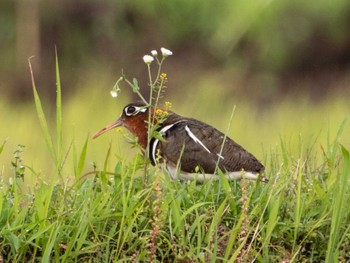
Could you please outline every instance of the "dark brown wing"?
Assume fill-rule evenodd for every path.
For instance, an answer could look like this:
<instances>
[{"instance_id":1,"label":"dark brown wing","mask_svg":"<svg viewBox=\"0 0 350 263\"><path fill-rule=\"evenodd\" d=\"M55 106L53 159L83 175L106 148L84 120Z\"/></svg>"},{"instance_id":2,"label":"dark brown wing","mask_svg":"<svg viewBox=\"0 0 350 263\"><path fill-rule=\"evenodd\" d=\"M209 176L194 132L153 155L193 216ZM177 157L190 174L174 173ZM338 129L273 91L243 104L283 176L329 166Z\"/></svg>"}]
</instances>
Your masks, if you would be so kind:
<instances>
[{"instance_id":1,"label":"dark brown wing","mask_svg":"<svg viewBox=\"0 0 350 263\"><path fill-rule=\"evenodd\" d=\"M165 132L164 136L165 142L159 142L158 148L165 159L176 164L181 156L181 170L188 172L194 172L199 168L206 173L214 173L218 159L219 161L219 168L223 171L230 172L243 170L253 172L262 172L264 169L263 165L252 155L231 139L227 137L222 151L220 156L221 147L225 135L211 126L197 120L186 118L182 118L179 122L172 120L175 124Z\"/></svg>"}]
</instances>

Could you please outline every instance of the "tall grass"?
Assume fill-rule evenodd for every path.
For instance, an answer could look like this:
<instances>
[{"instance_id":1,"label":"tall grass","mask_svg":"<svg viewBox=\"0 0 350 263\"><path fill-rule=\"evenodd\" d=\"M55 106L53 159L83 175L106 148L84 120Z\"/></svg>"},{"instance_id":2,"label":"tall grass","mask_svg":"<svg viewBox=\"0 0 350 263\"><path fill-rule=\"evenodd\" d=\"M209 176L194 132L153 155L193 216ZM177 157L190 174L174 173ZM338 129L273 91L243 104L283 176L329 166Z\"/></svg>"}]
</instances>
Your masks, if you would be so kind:
<instances>
[{"instance_id":1,"label":"tall grass","mask_svg":"<svg viewBox=\"0 0 350 263\"><path fill-rule=\"evenodd\" d=\"M184 183L172 180L158 167L150 167L149 172L153 181L146 185L143 180L144 158L138 154L130 158L115 154L112 143L102 156L98 156L93 164L87 163L87 156L91 152L89 135L79 147L73 139L70 147L64 144L60 73L56 55L56 66L57 92L55 129L50 129L51 123L47 121L44 108L33 79L33 91L37 114L45 143L54 167L49 177L22 161L23 151L18 151L13 161L12 167L26 168L1 180L0 209L0 260L19 262L27 261L58 262L116 262L161 261L180 262L306 262L349 262L348 247L350 243L349 180L350 159L347 147L340 144L345 122L340 125L339 132L319 149L315 143L306 144L302 139L297 140L297 154L288 140L280 136L281 144L264 151L267 175L271 182L265 184L260 182L244 181L228 182L223 175L218 181L208 181L201 185L191 182ZM29 188L25 188L25 181L29 176L33 182ZM8 145L3 142L0 148L0 156ZM69 166L66 156L72 157L73 166ZM323 157L319 159L319 151Z\"/></svg>"}]
</instances>

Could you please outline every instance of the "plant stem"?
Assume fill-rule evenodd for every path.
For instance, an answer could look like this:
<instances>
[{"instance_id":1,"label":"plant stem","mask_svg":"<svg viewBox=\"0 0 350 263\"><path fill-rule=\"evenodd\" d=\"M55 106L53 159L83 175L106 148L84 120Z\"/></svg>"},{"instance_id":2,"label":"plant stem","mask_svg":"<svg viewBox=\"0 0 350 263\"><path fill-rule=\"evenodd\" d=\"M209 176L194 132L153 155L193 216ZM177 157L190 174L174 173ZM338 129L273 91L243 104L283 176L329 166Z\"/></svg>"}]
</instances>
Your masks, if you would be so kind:
<instances>
[{"instance_id":1,"label":"plant stem","mask_svg":"<svg viewBox=\"0 0 350 263\"><path fill-rule=\"evenodd\" d=\"M149 103L147 101L138 90L134 92L136 92L136 93L147 106L149 106ZM133 88L133 84L127 79L126 78L124 79L127 84Z\"/></svg>"}]
</instances>

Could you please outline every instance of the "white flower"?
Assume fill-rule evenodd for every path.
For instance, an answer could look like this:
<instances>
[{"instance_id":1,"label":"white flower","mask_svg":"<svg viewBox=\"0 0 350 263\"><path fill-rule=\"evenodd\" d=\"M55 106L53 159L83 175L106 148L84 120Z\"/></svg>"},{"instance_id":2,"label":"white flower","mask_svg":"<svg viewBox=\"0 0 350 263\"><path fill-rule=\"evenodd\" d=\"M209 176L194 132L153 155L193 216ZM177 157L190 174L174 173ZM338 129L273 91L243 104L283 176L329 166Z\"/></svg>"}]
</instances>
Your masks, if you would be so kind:
<instances>
[{"instance_id":1,"label":"white flower","mask_svg":"<svg viewBox=\"0 0 350 263\"><path fill-rule=\"evenodd\" d=\"M153 60L154 62L154 58L152 56L148 55L144 55L143 58L144 63L148 64L148 65L152 63Z\"/></svg>"},{"instance_id":2,"label":"white flower","mask_svg":"<svg viewBox=\"0 0 350 263\"><path fill-rule=\"evenodd\" d=\"M158 53L156 50L152 50L151 53L152 56L155 57L159 54Z\"/></svg>"},{"instance_id":3,"label":"white flower","mask_svg":"<svg viewBox=\"0 0 350 263\"><path fill-rule=\"evenodd\" d=\"M118 95L117 91L115 90L111 90L110 93L113 98L116 98Z\"/></svg>"},{"instance_id":4,"label":"white flower","mask_svg":"<svg viewBox=\"0 0 350 263\"><path fill-rule=\"evenodd\" d=\"M162 55L163 57L167 57L173 55L173 52L165 48L161 48Z\"/></svg>"}]
</instances>

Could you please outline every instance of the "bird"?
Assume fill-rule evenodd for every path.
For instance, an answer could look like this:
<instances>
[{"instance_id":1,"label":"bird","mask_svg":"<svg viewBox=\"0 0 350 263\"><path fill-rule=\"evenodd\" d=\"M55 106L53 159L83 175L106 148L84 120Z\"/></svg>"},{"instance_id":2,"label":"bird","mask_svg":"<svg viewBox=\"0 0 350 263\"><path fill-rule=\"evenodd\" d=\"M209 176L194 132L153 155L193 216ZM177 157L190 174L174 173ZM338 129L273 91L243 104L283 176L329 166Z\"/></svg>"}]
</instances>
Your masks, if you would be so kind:
<instances>
[{"instance_id":1,"label":"bird","mask_svg":"<svg viewBox=\"0 0 350 263\"><path fill-rule=\"evenodd\" d=\"M264 174L265 170L264 166L250 153L230 138L212 126L194 118L183 117L169 110L151 106L149 106L142 102L134 102L125 106L119 118L93 135L93 140L106 132L117 127L123 126L131 133L137 137L137 143L147 152L152 165L156 165L160 163L165 163L166 170L171 178L183 181L190 180L196 180L200 183L210 178L219 179L218 173L219 169L229 181L244 178L267 182L268 180ZM156 128L159 136L153 136L149 141L148 136L148 121L150 115Z\"/></svg>"}]
</instances>

